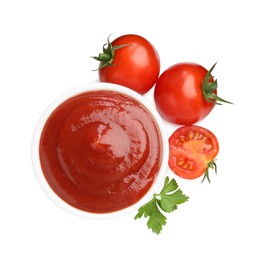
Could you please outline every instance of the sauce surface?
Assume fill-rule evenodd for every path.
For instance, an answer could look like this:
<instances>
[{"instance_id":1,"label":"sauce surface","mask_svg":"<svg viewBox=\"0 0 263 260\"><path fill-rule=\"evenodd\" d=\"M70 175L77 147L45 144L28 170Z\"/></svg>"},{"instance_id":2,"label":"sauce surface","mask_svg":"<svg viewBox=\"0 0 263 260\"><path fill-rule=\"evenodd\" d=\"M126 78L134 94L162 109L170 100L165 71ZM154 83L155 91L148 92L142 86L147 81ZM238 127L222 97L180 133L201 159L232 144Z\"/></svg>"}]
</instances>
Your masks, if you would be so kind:
<instances>
[{"instance_id":1,"label":"sauce surface","mask_svg":"<svg viewBox=\"0 0 263 260\"><path fill-rule=\"evenodd\" d=\"M132 98L117 92L104 90L88 92L77 95L67 100L58 106L49 117L43 129L40 140L39 152L41 165L44 175L50 186L58 196L73 207L92 213L108 213L120 210L132 205L142 198L150 188L158 173L161 164L162 150L162 143L159 129L150 112L140 103Z\"/></svg>"}]
</instances>

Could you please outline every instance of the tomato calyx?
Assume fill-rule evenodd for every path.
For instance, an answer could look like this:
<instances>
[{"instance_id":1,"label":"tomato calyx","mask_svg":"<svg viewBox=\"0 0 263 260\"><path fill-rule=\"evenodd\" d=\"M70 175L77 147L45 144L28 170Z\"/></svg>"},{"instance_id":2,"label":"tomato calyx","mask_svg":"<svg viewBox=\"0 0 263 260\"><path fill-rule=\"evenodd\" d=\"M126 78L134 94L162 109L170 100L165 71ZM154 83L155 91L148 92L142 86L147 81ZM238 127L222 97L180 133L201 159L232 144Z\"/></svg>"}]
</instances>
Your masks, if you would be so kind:
<instances>
[{"instance_id":1,"label":"tomato calyx","mask_svg":"<svg viewBox=\"0 0 263 260\"><path fill-rule=\"evenodd\" d=\"M210 183L209 173L209 169L213 169L215 172L216 175L217 173L217 166L215 162L215 160L210 161L207 165L207 168L205 172L204 176L202 180L202 184L204 180L207 179L210 184L211 182Z\"/></svg>"},{"instance_id":2,"label":"tomato calyx","mask_svg":"<svg viewBox=\"0 0 263 260\"><path fill-rule=\"evenodd\" d=\"M211 81L213 78L213 76L211 74L213 70L217 63L217 61L210 69L207 73L204 79L202 84L202 88L203 96L207 102L210 102L214 104L221 105L224 103L233 104L233 103L221 98L214 93L215 91L216 89L217 91L218 85L217 80Z\"/></svg>"},{"instance_id":3,"label":"tomato calyx","mask_svg":"<svg viewBox=\"0 0 263 260\"><path fill-rule=\"evenodd\" d=\"M115 53L116 50L122 48L126 46L130 46L132 44L125 44L114 46L113 47L109 39L111 35L109 35L107 39L107 44L106 42L103 46L103 52L101 53L97 56L93 56L90 58L96 59L94 60L100 61L100 65L98 69L97 70L101 69L107 66L112 66L113 64Z\"/></svg>"}]
</instances>

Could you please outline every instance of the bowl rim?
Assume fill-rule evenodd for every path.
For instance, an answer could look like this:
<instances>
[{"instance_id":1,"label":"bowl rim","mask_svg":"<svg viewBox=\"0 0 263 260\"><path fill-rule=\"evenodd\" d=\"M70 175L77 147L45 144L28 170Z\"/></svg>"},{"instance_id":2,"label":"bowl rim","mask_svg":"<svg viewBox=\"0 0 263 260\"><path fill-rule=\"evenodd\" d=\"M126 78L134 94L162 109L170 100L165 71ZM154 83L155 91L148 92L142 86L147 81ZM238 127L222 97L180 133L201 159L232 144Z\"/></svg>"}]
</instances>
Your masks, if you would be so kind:
<instances>
[{"instance_id":1,"label":"bowl rim","mask_svg":"<svg viewBox=\"0 0 263 260\"><path fill-rule=\"evenodd\" d=\"M73 88L63 93L52 101L46 108L41 115L35 127L32 139L31 148L31 157L33 169L37 180L44 193L59 207L77 216L92 219L109 219L125 215L139 208L150 200L155 192L158 190L164 179L168 165L169 151L168 137L164 123L161 117L155 108L150 102L149 100L140 94L126 87L117 84L98 82L92 82L87 84ZM40 162L39 153L39 144L42 131L46 121L54 110L62 103L72 97L85 92L96 91L101 91L103 90L114 91L126 95L138 101L150 112L158 125L162 141L162 146L163 150L160 168L155 181L145 195L138 201L134 204L126 208L117 211L106 213L94 213L81 210L70 205L57 195L49 185L43 173Z\"/></svg>"}]
</instances>

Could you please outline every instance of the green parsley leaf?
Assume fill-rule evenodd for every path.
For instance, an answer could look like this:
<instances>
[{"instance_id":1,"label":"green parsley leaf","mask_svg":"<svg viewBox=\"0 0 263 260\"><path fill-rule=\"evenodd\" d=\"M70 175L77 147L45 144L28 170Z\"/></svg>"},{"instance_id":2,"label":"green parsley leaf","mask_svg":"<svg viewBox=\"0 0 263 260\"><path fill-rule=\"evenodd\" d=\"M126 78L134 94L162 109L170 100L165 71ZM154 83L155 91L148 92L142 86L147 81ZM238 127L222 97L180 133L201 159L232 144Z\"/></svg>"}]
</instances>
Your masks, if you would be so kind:
<instances>
[{"instance_id":1,"label":"green parsley leaf","mask_svg":"<svg viewBox=\"0 0 263 260\"><path fill-rule=\"evenodd\" d=\"M171 192L177 189L178 187L178 186L175 180L173 178L170 182L169 180L169 177L166 177L165 179L164 186L160 193L162 194Z\"/></svg>"},{"instance_id":2,"label":"green parsley leaf","mask_svg":"<svg viewBox=\"0 0 263 260\"><path fill-rule=\"evenodd\" d=\"M173 200L171 200L169 195L162 195L161 198L162 199L158 201L157 200L158 204L162 210L168 213L169 213L177 209L177 206L171 201Z\"/></svg>"},{"instance_id":3,"label":"green parsley leaf","mask_svg":"<svg viewBox=\"0 0 263 260\"><path fill-rule=\"evenodd\" d=\"M149 217L147 224L148 228L152 230L152 232L158 234L162 231L162 227L166 224L166 218L162 211L168 213L169 213L177 209L177 205L186 202L189 198L185 195L183 193L179 188L178 190L178 185L174 179L171 180L170 181L168 175L165 179L163 188L159 194L154 194L152 199L147 203L139 208L138 212L135 217L135 219L141 218L143 215L145 218Z\"/></svg>"},{"instance_id":4,"label":"green parsley leaf","mask_svg":"<svg viewBox=\"0 0 263 260\"><path fill-rule=\"evenodd\" d=\"M157 203L156 198L153 198L153 199L141 207L140 207L136 216L135 215L135 219L140 218L144 215L144 217L149 217L149 219L147 223L148 228L152 230L154 233L158 234L161 232L162 228L162 226L166 224L166 218L160 211L157 206L156 201Z\"/></svg>"}]
</instances>

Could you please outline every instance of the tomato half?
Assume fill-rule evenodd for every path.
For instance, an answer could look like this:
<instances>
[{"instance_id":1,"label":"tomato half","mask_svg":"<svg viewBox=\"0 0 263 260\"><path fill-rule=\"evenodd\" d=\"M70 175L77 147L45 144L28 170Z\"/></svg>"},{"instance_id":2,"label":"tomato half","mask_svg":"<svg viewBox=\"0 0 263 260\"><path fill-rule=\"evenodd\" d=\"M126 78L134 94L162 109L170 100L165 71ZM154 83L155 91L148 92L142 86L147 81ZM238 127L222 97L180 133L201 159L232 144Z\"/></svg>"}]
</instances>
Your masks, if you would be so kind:
<instances>
[{"instance_id":1,"label":"tomato half","mask_svg":"<svg viewBox=\"0 0 263 260\"><path fill-rule=\"evenodd\" d=\"M214 160L219 151L219 144L217 139L215 135L209 130L199 126L193 125L191 126L184 126L179 128L170 136L169 141L170 154L169 155L169 166L174 173L179 176L186 179L194 179L206 174L209 181L208 171L209 167L211 168L216 167Z\"/></svg>"},{"instance_id":2,"label":"tomato half","mask_svg":"<svg viewBox=\"0 0 263 260\"><path fill-rule=\"evenodd\" d=\"M192 63L180 63L170 67L161 74L155 86L154 97L157 109L161 116L170 122L182 125L191 125L204 118L207 116L218 102L222 102L231 103L217 96L217 81L215 81L211 75L211 72L216 64L208 71L205 68L198 64Z\"/></svg>"},{"instance_id":3,"label":"tomato half","mask_svg":"<svg viewBox=\"0 0 263 260\"><path fill-rule=\"evenodd\" d=\"M141 94L144 94L151 89L156 82L158 78L160 70L160 61L159 56L154 46L146 39L140 36L132 34L127 34L115 39L111 44L108 38L107 48L103 47L103 53L96 57L92 57L100 61L99 76L101 82L106 82L120 84L136 91Z\"/></svg>"}]
</instances>

